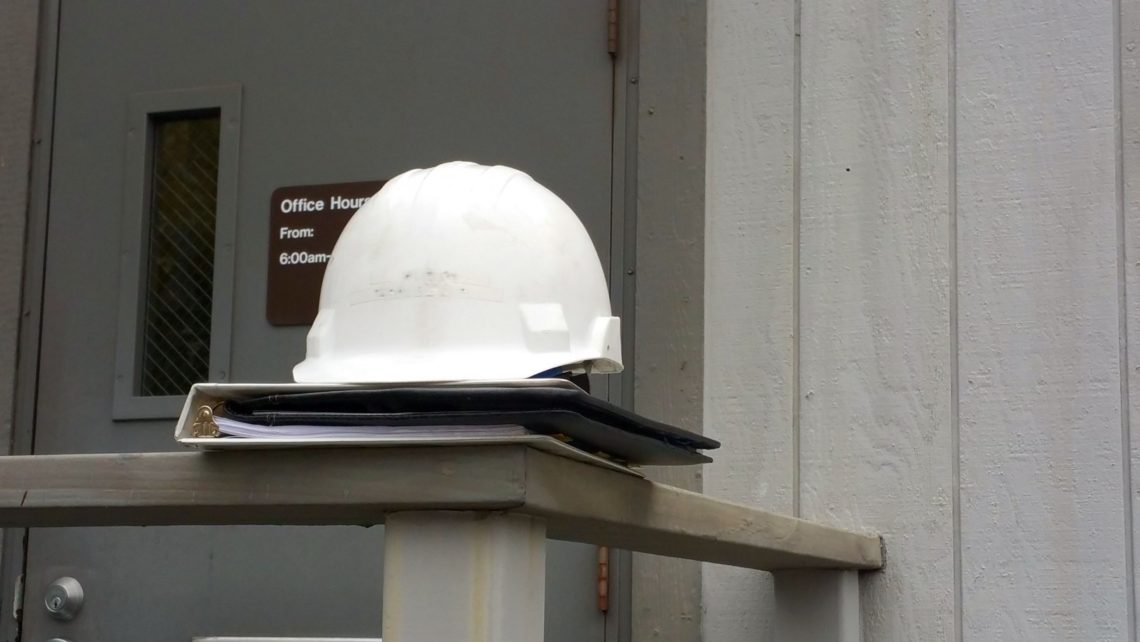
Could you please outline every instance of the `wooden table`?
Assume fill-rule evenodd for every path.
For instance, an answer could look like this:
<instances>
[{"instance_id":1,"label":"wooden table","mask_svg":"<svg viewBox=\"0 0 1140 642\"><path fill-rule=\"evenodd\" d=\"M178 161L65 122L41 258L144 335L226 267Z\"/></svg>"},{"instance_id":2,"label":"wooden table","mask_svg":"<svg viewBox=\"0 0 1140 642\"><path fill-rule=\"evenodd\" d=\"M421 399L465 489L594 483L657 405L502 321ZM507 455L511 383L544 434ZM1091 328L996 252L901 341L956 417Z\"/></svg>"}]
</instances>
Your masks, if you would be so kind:
<instances>
[{"instance_id":1,"label":"wooden table","mask_svg":"<svg viewBox=\"0 0 1140 642\"><path fill-rule=\"evenodd\" d=\"M28 456L0 457L0 527L245 524L386 525L383 630L384 642L470 641L531 642L542 639L546 537L776 572L777 627L782 640L853 641L860 639L857 571L882 567L881 538L737 505L519 445L501 446L423 447Z\"/></svg>"}]
</instances>

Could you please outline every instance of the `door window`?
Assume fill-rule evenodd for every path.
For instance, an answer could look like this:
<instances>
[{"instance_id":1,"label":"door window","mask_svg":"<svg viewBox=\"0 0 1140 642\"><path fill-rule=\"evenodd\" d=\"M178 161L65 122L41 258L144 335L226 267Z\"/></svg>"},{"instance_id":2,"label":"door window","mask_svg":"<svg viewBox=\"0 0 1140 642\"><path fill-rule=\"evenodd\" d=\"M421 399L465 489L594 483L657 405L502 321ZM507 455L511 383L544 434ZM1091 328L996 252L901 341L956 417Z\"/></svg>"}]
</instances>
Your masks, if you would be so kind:
<instances>
[{"instance_id":1,"label":"door window","mask_svg":"<svg viewBox=\"0 0 1140 642\"><path fill-rule=\"evenodd\" d=\"M147 214L146 272L142 300L141 355L135 383L137 395L149 397L185 394L191 384L208 379L211 336L220 113L216 109L203 113L153 118L153 160L150 170L150 200Z\"/></svg>"},{"instance_id":2,"label":"door window","mask_svg":"<svg viewBox=\"0 0 1140 642\"><path fill-rule=\"evenodd\" d=\"M131 97L129 111L119 331L114 406L114 419L175 418L192 383L225 380L228 368L232 293L237 117L240 101L240 88L228 88L139 94Z\"/></svg>"}]
</instances>

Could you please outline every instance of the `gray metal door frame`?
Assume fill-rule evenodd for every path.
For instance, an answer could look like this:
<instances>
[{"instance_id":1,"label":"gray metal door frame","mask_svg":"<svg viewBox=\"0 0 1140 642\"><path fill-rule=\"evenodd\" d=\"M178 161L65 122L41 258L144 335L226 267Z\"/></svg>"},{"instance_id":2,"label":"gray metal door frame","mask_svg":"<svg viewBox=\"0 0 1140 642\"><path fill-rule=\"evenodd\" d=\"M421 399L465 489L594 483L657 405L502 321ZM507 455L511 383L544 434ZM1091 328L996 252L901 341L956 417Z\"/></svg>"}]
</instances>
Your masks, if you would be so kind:
<instances>
[{"instance_id":1,"label":"gray metal door frame","mask_svg":"<svg viewBox=\"0 0 1140 642\"><path fill-rule=\"evenodd\" d=\"M25 238L21 312L18 342L19 359L14 396L14 416L10 454L29 454L33 451L42 321L42 310L51 173L60 0L41 0L37 40L35 102L31 146L31 165ZM635 321L635 286L637 183L639 16L640 0L622 0L618 53L615 59L611 183L611 296L619 302L627 348L626 369L620 377L611 377L608 386L609 398L632 408L635 357L632 352ZM21 632L17 616L22 607L22 584L27 538L26 529L5 530L0 555L0 640L16 640ZM623 550L611 557L611 608L606 617L606 641L615 642L630 640L631 555Z\"/></svg>"}]
</instances>

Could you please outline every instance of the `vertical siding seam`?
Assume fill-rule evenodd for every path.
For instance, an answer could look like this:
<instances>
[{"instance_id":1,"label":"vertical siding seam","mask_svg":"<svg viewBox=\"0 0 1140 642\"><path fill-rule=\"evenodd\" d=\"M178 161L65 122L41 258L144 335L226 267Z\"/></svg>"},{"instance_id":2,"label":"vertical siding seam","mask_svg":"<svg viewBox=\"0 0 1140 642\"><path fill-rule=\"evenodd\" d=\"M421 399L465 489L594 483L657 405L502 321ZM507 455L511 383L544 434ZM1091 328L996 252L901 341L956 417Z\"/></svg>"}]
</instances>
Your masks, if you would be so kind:
<instances>
[{"instance_id":1,"label":"vertical siding seam","mask_svg":"<svg viewBox=\"0 0 1140 642\"><path fill-rule=\"evenodd\" d=\"M963 582L962 577L960 431L960 377L958 305L959 284L958 253L957 165L958 161L957 128L957 115L956 0L948 0L947 50L948 78L947 104L948 142L948 219L949 288L950 390L952 481L953 601L953 617L954 639L958 642L963 641Z\"/></svg>"},{"instance_id":2,"label":"vertical siding seam","mask_svg":"<svg viewBox=\"0 0 1140 642\"><path fill-rule=\"evenodd\" d=\"M797 517L801 516L801 401L800 360L801 264L800 249L802 164L801 159L801 101L802 89L801 22L802 0L794 0L793 21L793 56L792 175L792 366L792 494L793 514Z\"/></svg>"},{"instance_id":3,"label":"vertical siding seam","mask_svg":"<svg viewBox=\"0 0 1140 642\"><path fill-rule=\"evenodd\" d=\"M1115 187L1117 228L1118 330L1119 354L1120 402L1123 513L1124 517L1125 571L1129 641L1137 641L1136 587L1134 552L1134 531L1136 527L1132 502L1131 447L1129 376L1127 280L1127 229L1125 211L1124 174L1123 90L1122 17L1123 6L1121 0L1114 0L1113 33L1115 157L1116 165Z\"/></svg>"}]
</instances>

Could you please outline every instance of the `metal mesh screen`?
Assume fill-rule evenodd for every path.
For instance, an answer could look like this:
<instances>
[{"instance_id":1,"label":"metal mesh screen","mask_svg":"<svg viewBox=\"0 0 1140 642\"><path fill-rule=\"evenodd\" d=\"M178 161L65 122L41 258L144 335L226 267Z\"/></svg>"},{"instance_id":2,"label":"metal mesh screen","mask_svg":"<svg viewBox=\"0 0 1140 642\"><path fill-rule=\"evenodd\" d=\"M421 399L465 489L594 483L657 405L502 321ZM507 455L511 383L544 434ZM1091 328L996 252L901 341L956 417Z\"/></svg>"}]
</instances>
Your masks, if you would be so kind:
<instances>
[{"instance_id":1,"label":"metal mesh screen","mask_svg":"<svg viewBox=\"0 0 1140 642\"><path fill-rule=\"evenodd\" d=\"M216 112L208 115L156 120L153 131L153 156L144 301L142 315L142 347L138 386L140 396L185 395L191 384L208 379L210 356L220 120Z\"/></svg>"}]
</instances>

